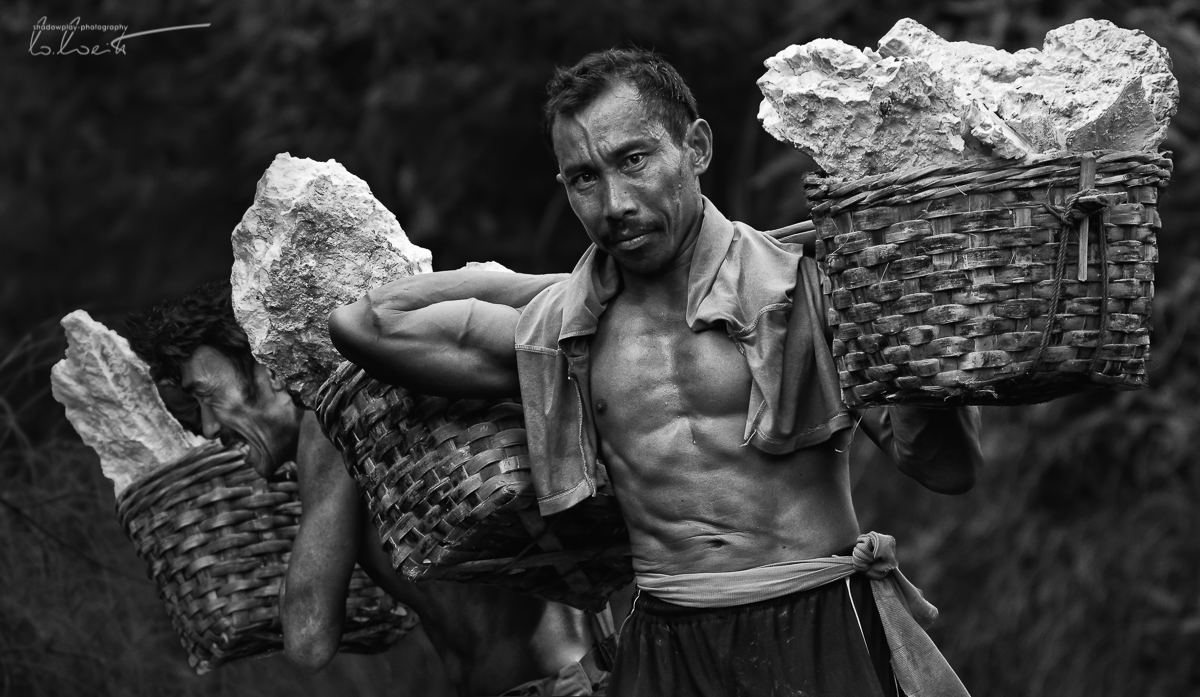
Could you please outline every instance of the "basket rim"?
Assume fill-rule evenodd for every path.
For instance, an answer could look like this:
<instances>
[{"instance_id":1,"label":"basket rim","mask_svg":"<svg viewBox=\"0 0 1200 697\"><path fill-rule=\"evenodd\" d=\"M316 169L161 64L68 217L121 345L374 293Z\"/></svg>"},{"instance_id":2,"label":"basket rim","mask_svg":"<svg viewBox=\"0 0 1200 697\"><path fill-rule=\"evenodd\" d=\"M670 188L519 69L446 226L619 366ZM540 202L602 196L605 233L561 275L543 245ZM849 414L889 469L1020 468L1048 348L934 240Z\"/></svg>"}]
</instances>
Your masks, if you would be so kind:
<instances>
[{"instance_id":1,"label":"basket rim","mask_svg":"<svg viewBox=\"0 0 1200 697\"><path fill-rule=\"evenodd\" d=\"M1173 168L1172 151L1153 152L1102 150L1077 152L1061 151L1034 155L1018 160L992 160L904 169L852 179L809 173L804 176L805 193L810 201L822 203L812 208L829 208L834 200L848 198L856 195L899 186L914 190L933 185L952 186L958 182L936 180L959 177L986 179L990 184L1021 176L1028 178L1032 169L1042 176L1077 174L1083 156L1091 155L1095 157L1098 174L1118 164L1132 162L1151 167L1160 180L1169 177Z\"/></svg>"},{"instance_id":2,"label":"basket rim","mask_svg":"<svg viewBox=\"0 0 1200 697\"><path fill-rule=\"evenodd\" d=\"M225 446L218 441L208 441L193 448L177 460L162 466L136 479L123 490L116 498L118 520L123 522L128 516L136 514L146 503L146 498L155 494L158 488L169 480L180 477L184 469L191 471L200 466L225 461L231 463L241 458L241 453Z\"/></svg>"}]
</instances>

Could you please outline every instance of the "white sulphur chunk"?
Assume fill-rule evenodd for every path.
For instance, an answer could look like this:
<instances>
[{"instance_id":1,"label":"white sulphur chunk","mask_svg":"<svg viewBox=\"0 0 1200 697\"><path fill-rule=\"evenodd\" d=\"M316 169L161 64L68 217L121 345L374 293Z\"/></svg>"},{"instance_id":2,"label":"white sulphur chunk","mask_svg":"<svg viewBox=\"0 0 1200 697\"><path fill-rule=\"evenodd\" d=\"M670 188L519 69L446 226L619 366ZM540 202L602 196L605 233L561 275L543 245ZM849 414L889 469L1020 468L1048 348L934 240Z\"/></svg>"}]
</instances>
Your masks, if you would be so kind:
<instances>
[{"instance_id":1,"label":"white sulphur chunk","mask_svg":"<svg viewBox=\"0 0 1200 697\"><path fill-rule=\"evenodd\" d=\"M757 82L765 98L758 113L765 129L778 139L791 143L811 156L827 173L855 178L886 171L961 160L964 153L963 127L964 105L922 62L897 60L861 51L834 39L819 39L803 46L794 46L765 61L769 71Z\"/></svg>"},{"instance_id":2,"label":"white sulphur chunk","mask_svg":"<svg viewBox=\"0 0 1200 697\"><path fill-rule=\"evenodd\" d=\"M945 166L992 159L1018 160L1030 154L1101 149L1152 152L1160 146L1180 97L1167 51L1140 31L1124 30L1104 20L1084 19L1047 33L1042 50L1026 49L1011 53L988 46L945 40L912 19L903 19L880 40L878 51L856 49L827 38L789 48L767 61L768 72L758 81L765 98L759 113L766 131L808 153L829 174L850 179L917 166Z\"/></svg>"},{"instance_id":3,"label":"white sulphur chunk","mask_svg":"<svg viewBox=\"0 0 1200 697\"><path fill-rule=\"evenodd\" d=\"M335 161L320 162L279 153L258 183L255 199L232 234L234 261L231 277L235 315L248 336L254 357L281 376L309 407L314 407L317 388L343 359L332 346L327 329L327 315L337 307L356 301L368 290L399 278L431 271L431 252L410 242L394 215L373 196L368 185Z\"/></svg>"},{"instance_id":4,"label":"white sulphur chunk","mask_svg":"<svg viewBox=\"0 0 1200 697\"><path fill-rule=\"evenodd\" d=\"M53 366L51 373L52 395L65 407L67 418L85 443L98 453L104 475L111 480L117 496L134 481L164 466L178 461L194 448L204 444L206 440L187 431L170 413L162 400L145 363L132 351L127 340L93 319L84 310L76 310L60 320L69 341L65 359Z\"/></svg>"}]
</instances>

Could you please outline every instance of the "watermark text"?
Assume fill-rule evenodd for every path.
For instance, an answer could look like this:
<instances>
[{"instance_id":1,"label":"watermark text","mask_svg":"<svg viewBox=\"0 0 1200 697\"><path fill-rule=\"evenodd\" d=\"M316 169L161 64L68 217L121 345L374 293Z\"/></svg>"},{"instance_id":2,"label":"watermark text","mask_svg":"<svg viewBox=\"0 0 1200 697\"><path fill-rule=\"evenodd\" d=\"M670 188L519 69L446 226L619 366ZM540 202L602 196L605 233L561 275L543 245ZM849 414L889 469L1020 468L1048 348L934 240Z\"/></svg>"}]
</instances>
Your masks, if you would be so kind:
<instances>
[{"instance_id":1,"label":"watermark text","mask_svg":"<svg viewBox=\"0 0 1200 697\"><path fill-rule=\"evenodd\" d=\"M122 24L84 24L79 16L65 24L48 22L46 15L33 25L29 46L29 53L36 56L63 55L93 56L107 54L126 55L125 41L132 38L165 32L210 27L211 23L180 25L130 33L127 26ZM121 32L116 37L100 43L93 43L75 38L79 32ZM57 37L57 46L54 45Z\"/></svg>"}]
</instances>

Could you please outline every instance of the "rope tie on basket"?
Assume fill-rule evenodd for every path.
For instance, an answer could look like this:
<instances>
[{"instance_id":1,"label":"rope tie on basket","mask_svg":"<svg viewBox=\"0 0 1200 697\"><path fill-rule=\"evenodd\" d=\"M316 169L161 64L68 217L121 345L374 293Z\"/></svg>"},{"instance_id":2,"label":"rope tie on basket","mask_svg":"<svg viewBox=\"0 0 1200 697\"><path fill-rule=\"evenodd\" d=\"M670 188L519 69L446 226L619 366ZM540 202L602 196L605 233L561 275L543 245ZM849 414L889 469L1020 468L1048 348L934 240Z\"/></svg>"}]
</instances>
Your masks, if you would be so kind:
<instances>
[{"instance_id":1,"label":"rope tie on basket","mask_svg":"<svg viewBox=\"0 0 1200 697\"><path fill-rule=\"evenodd\" d=\"M1127 201L1127 193L1105 194L1094 188L1086 188L1070 196L1062 207L1047 202L1042 205L1059 220L1061 233L1055 264L1053 292L1047 314L1047 323L1036 355L1027 377L1034 376L1040 367L1054 327L1062 292L1066 266L1068 239L1072 228L1081 236L1088 234L1082 224L1112 206ZM1101 287L1100 334L1102 339L1107 324L1108 304L1108 283L1107 252L1103 226L1097 232ZM1086 270L1086 241L1080 236L1081 255L1076 263ZM1099 344L1093 357L1089 372L1094 372L1099 352Z\"/></svg>"}]
</instances>

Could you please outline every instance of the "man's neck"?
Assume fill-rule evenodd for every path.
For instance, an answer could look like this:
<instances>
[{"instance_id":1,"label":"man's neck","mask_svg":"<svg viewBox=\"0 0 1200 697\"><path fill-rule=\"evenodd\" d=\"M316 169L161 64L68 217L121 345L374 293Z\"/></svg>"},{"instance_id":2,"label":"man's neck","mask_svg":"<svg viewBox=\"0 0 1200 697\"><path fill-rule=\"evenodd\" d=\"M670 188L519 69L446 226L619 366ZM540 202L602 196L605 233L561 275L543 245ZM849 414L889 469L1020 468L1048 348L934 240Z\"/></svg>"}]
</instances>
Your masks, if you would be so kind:
<instances>
[{"instance_id":1,"label":"man's neck","mask_svg":"<svg viewBox=\"0 0 1200 697\"><path fill-rule=\"evenodd\" d=\"M668 265L649 274L638 274L622 269L623 294L630 300L643 301L655 300L681 303L681 306L686 306L690 271L704 221L703 208L693 224L693 229L675 257Z\"/></svg>"}]
</instances>

